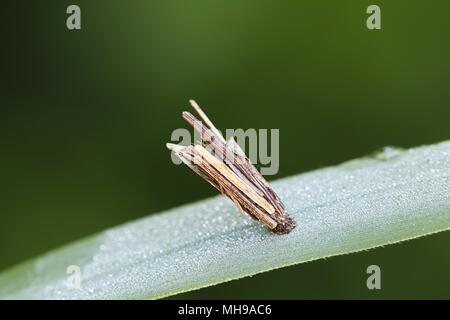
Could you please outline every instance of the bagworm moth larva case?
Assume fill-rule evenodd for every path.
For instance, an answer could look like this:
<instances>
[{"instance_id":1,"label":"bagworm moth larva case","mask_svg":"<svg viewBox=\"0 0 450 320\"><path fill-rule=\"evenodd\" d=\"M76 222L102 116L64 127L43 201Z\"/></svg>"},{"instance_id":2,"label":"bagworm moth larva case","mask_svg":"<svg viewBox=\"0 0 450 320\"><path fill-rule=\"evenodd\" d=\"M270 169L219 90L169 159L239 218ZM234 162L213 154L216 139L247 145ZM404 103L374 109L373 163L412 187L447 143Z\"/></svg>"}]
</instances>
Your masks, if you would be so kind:
<instances>
[{"instance_id":1,"label":"bagworm moth larva case","mask_svg":"<svg viewBox=\"0 0 450 320\"><path fill-rule=\"evenodd\" d=\"M183 112L183 118L200 134L201 144L186 146L167 143L167 147L196 173L222 193L228 196L240 210L263 223L273 232L279 234L289 233L295 226L293 219L287 215L284 205L269 184L253 165L233 138L226 141L195 101L190 100L191 105L197 112L207 127L189 112Z\"/></svg>"}]
</instances>

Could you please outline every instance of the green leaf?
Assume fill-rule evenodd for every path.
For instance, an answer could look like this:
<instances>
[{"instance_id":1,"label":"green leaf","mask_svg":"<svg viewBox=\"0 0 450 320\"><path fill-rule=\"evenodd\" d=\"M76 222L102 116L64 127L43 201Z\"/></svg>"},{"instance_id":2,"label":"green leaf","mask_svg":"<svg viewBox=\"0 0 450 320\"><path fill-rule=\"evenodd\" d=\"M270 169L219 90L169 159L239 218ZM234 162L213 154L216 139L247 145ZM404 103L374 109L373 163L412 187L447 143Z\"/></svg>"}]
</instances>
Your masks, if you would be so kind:
<instances>
[{"instance_id":1,"label":"green leaf","mask_svg":"<svg viewBox=\"0 0 450 320\"><path fill-rule=\"evenodd\" d=\"M276 181L273 185L298 225L289 235L274 235L258 222L240 214L231 201L221 196L177 208L110 229L27 262L3 273L0 277L0 298L119 299L158 298L223 282L290 265L327 257L373 248L450 229L450 141L435 145L402 151L392 148L374 156L348 162L336 167L328 168ZM81 287L77 289L68 287L66 270L72 264L81 268ZM174 195L183 187L174 185Z\"/></svg>"}]
</instances>

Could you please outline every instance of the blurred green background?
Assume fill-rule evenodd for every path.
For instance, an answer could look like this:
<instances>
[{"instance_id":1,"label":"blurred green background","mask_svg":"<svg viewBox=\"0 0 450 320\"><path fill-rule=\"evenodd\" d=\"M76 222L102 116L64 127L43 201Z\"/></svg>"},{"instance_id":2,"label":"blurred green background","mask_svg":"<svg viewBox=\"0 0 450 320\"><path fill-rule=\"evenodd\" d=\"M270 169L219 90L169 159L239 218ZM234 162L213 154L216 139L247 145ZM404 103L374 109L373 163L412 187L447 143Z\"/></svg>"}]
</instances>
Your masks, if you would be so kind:
<instances>
[{"instance_id":1,"label":"blurred green background","mask_svg":"<svg viewBox=\"0 0 450 320\"><path fill-rule=\"evenodd\" d=\"M408 147L450 139L450 18L450 2L446 0L424 1L323 1L228 0L80 1L1 1L0 166L0 270L71 241L133 219L216 194L215 190L184 168L173 165L165 145L173 129L186 126L179 113L188 108L187 99L196 98L220 128L280 128L280 172L274 179L334 164L367 154L385 145ZM385 248L299 265L177 296L186 298L450 298L450 236L445 233ZM366 267L371 264L380 265L382 272L382 291L369 291L366 287ZM82 31L69 31L66 27L66 7L71 4L80 5L82 13ZM379 4L382 12L382 30L369 31L366 27L366 9L369 4Z\"/></svg>"}]
</instances>

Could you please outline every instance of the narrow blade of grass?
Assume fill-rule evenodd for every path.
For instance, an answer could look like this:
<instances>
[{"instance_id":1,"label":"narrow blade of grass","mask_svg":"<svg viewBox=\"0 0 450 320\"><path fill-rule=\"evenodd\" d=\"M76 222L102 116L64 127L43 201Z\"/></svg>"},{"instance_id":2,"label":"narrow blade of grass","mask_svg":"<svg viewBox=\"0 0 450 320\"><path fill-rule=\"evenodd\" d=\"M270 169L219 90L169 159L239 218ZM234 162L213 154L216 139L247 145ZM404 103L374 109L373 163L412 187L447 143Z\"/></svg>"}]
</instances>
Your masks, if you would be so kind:
<instances>
[{"instance_id":1,"label":"narrow blade of grass","mask_svg":"<svg viewBox=\"0 0 450 320\"><path fill-rule=\"evenodd\" d=\"M297 221L297 227L288 235L274 235L260 224L240 214L229 200L221 196L177 208L110 229L27 262L0 274L0 298L79 299L117 299L158 298L290 265L331 256L354 252L418 237L450 229L450 141L434 145L403 151L391 149L372 157L351 161L341 165L276 181L273 186L284 202L290 215ZM81 285L79 289L68 287L66 270L69 265L79 266L81 271Z\"/></svg>"}]
</instances>

